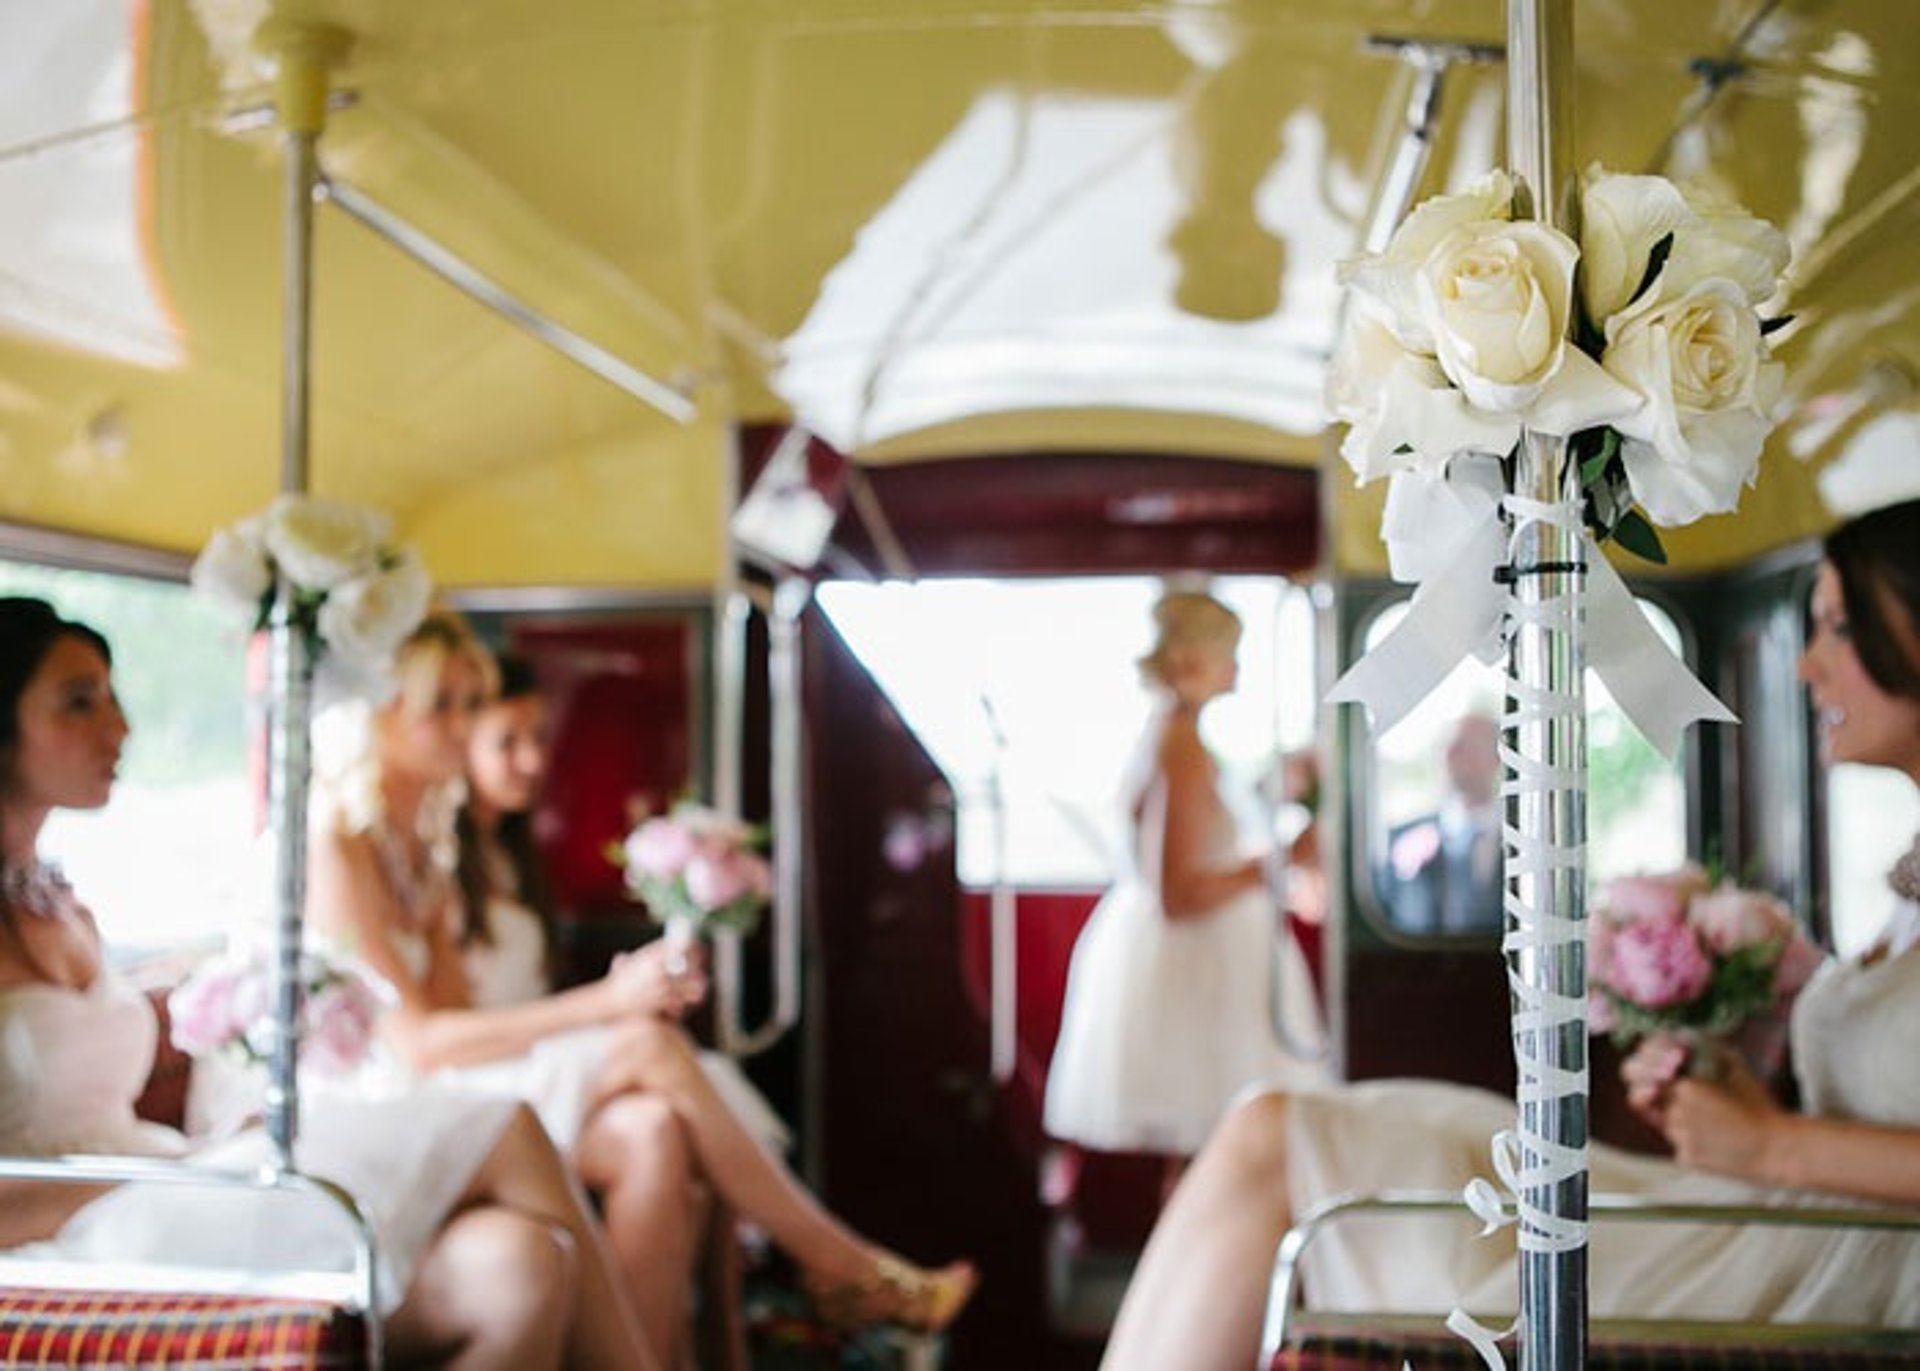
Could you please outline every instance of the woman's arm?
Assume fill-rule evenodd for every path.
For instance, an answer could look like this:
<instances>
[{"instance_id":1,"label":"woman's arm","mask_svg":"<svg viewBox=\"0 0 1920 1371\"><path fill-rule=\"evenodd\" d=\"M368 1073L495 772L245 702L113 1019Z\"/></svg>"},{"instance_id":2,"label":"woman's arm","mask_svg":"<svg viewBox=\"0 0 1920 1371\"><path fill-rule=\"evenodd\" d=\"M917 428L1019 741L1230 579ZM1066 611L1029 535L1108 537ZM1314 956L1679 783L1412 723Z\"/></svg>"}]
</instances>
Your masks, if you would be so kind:
<instances>
[{"instance_id":1,"label":"woman's arm","mask_svg":"<svg viewBox=\"0 0 1920 1371\"><path fill-rule=\"evenodd\" d=\"M1758 1089L1724 1088L1685 1078L1672 1085L1665 1110L1665 1131L1679 1162L1762 1184L1813 1190L1896 1204L1920 1204L1920 1129L1801 1115L1778 1107Z\"/></svg>"},{"instance_id":2,"label":"woman's arm","mask_svg":"<svg viewBox=\"0 0 1920 1371\"><path fill-rule=\"evenodd\" d=\"M1221 804L1216 792L1211 761L1202 745L1194 716L1177 711L1169 716L1160 749L1160 773L1149 790L1143 819L1159 843L1149 843L1147 878L1157 884L1162 908L1168 918L1176 920L1204 917L1237 894L1259 886L1266 880L1262 863L1254 857L1222 867L1205 864ZM1157 871L1152 869L1155 846L1158 854Z\"/></svg>"},{"instance_id":3,"label":"woman's arm","mask_svg":"<svg viewBox=\"0 0 1920 1371\"><path fill-rule=\"evenodd\" d=\"M0 1249L53 1236L75 1212L113 1187L103 1184L84 1184L34 1180L0 1180Z\"/></svg>"},{"instance_id":4,"label":"woman's arm","mask_svg":"<svg viewBox=\"0 0 1920 1371\"><path fill-rule=\"evenodd\" d=\"M650 1008L630 978L610 977L519 1006L473 1010L450 919L435 919L425 932L429 953L427 976L415 977L396 948L392 930L404 927L407 920L364 837L331 833L316 837L310 864L309 911L317 926L351 949L373 971L393 984L400 1000L382 1025L390 1042L416 1070L477 1063L523 1054L544 1037L606 1022Z\"/></svg>"}]
</instances>

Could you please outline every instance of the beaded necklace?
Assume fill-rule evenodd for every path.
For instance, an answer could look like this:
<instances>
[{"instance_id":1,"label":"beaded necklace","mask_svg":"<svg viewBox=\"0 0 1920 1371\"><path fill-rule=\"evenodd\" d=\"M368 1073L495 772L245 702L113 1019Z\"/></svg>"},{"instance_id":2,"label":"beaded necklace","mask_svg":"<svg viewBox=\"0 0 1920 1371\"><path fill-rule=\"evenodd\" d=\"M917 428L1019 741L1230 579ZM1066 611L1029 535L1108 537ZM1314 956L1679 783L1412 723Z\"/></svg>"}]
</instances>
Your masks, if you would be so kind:
<instances>
[{"instance_id":1,"label":"beaded necklace","mask_svg":"<svg viewBox=\"0 0 1920 1371\"><path fill-rule=\"evenodd\" d=\"M27 863L7 866L0 870L0 905L43 919L53 919L68 911L74 903L71 884L58 864L34 858Z\"/></svg>"},{"instance_id":2,"label":"beaded necklace","mask_svg":"<svg viewBox=\"0 0 1920 1371\"><path fill-rule=\"evenodd\" d=\"M1920 903L1920 837L1916 837L1915 843L1896 861L1888 874L1887 881L1892 890L1903 899L1915 903Z\"/></svg>"}]
</instances>

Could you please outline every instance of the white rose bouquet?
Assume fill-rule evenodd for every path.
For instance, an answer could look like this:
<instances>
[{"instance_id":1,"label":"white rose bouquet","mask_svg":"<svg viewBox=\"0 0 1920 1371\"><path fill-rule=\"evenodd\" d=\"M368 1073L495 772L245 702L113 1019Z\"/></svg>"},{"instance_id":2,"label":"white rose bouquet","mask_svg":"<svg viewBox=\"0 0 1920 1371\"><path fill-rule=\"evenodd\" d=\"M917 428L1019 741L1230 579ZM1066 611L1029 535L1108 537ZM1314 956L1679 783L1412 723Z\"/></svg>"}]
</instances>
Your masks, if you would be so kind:
<instances>
[{"instance_id":1,"label":"white rose bouquet","mask_svg":"<svg viewBox=\"0 0 1920 1371\"><path fill-rule=\"evenodd\" d=\"M1674 526L1732 508L1754 475L1783 372L1769 357L1765 336L1787 320L1762 318L1758 309L1777 293L1790 250L1783 234L1722 198L1654 176L1613 174L1595 166L1582 179L1580 241L1543 224L1513 218L1514 184L1498 170L1461 194L1436 197L1415 208L1380 253L1363 255L1342 265L1351 305L1328 385L1332 414L1351 426L1341 452L1360 480L1411 477L1425 490L1396 492L1401 508L1430 508L1434 483L1458 480L1475 453L1507 463L1525 430L1565 437L1577 467L1589 529L1655 561L1665 560L1654 525Z\"/></svg>"},{"instance_id":2,"label":"white rose bouquet","mask_svg":"<svg viewBox=\"0 0 1920 1371\"><path fill-rule=\"evenodd\" d=\"M343 677L362 691L384 677L386 661L427 613L432 583L412 550L393 546L391 520L383 513L310 496L282 495L263 513L216 532L191 568L193 588L248 615L253 629L267 626L277 585L283 581L293 590L294 622L306 636L311 661L333 660L336 687Z\"/></svg>"}]
</instances>

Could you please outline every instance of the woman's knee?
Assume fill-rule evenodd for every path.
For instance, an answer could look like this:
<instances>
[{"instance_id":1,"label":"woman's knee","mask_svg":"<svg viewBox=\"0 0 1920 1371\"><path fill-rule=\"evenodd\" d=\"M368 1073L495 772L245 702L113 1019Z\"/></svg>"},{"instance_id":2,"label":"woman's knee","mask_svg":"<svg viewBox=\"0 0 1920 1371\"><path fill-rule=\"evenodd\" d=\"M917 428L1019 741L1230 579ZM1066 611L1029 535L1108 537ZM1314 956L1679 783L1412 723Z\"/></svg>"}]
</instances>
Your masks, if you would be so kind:
<instances>
[{"instance_id":1,"label":"woman's knee","mask_svg":"<svg viewBox=\"0 0 1920 1371\"><path fill-rule=\"evenodd\" d=\"M453 1326L462 1341L514 1346L541 1336L540 1330L566 1326L578 1274L578 1252L569 1234L536 1216L501 1205L484 1205L465 1210L449 1222L436 1245L420 1291L431 1306L422 1311L430 1325Z\"/></svg>"},{"instance_id":2,"label":"woman's knee","mask_svg":"<svg viewBox=\"0 0 1920 1371\"><path fill-rule=\"evenodd\" d=\"M1242 1097L1226 1114L1207 1145L1206 1152L1220 1157L1236 1171L1284 1176L1288 1122L1291 1105L1287 1096L1279 1091L1265 1091Z\"/></svg>"},{"instance_id":3,"label":"woman's knee","mask_svg":"<svg viewBox=\"0 0 1920 1371\"><path fill-rule=\"evenodd\" d=\"M610 1048L610 1064L629 1081L658 1088L666 1088L699 1069L694 1051L684 1031L677 1025L661 1019L642 1017L622 1025Z\"/></svg>"},{"instance_id":4,"label":"woman's knee","mask_svg":"<svg viewBox=\"0 0 1920 1371\"><path fill-rule=\"evenodd\" d=\"M633 1090L612 1097L596 1111L586 1125L576 1152L583 1169L598 1173L610 1166L626 1167L641 1159L651 1168L691 1173L694 1155L681 1120L670 1101L657 1094Z\"/></svg>"}]
</instances>

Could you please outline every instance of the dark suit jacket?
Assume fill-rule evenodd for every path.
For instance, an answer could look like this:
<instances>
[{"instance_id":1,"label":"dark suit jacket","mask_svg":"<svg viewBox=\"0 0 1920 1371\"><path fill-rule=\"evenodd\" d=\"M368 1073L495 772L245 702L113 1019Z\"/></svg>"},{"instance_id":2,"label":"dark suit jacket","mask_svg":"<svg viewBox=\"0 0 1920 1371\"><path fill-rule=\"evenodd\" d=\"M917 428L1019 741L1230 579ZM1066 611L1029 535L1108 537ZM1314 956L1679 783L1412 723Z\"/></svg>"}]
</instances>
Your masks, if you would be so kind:
<instances>
[{"instance_id":1,"label":"dark suit jacket","mask_svg":"<svg viewBox=\"0 0 1920 1371\"><path fill-rule=\"evenodd\" d=\"M1502 927L1501 874L1498 859L1484 863L1484 872L1477 871L1471 846L1463 844L1450 852L1444 839L1438 814L1424 816L1392 829L1388 837L1387 857L1378 874L1379 896L1394 926L1408 933L1454 935L1494 932Z\"/></svg>"}]
</instances>

